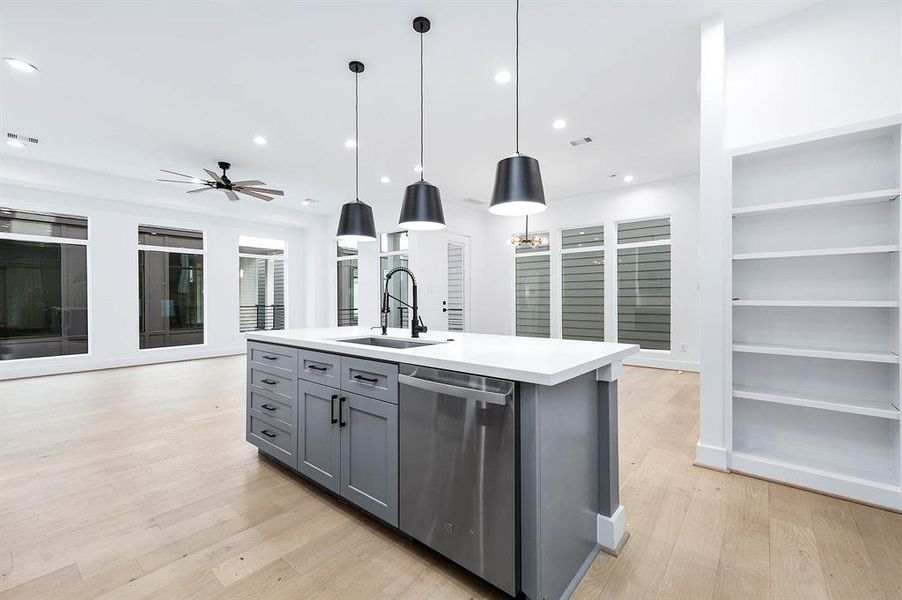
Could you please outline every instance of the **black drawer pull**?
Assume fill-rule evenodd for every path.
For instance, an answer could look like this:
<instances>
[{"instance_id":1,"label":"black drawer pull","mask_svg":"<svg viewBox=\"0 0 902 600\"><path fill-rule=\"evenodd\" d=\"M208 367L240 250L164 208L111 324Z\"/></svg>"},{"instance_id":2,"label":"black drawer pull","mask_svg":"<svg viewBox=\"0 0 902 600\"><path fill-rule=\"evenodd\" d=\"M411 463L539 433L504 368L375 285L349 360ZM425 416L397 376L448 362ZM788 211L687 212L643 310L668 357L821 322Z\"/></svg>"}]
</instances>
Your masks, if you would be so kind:
<instances>
[{"instance_id":1,"label":"black drawer pull","mask_svg":"<svg viewBox=\"0 0 902 600\"><path fill-rule=\"evenodd\" d=\"M270 431L265 429L261 431L262 434L270 438L276 438L278 434L270 432Z\"/></svg>"},{"instance_id":2,"label":"black drawer pull","mask_svg":"<svg viewBox=\"0 0 902 600\"><path fill-rule=\"evenodd\" d=\"M308 365L308 368L314 370L324 372L322 371L327 371L329 369L327 367L323 367L316 365L311 365Z\"/></svg>"},{"instance_id":3,"label":"black drawer pull","mask_svg":"<svg viewBox=\"0 0 902 600\"><path fill-rule=\"evenodd\" d=\"M378 378L372 378L361 375L357 374L359 375L354 375L354 379L359 380L365 381L374 384L378 382Z\"/></svg>"},{"instance_id":4,"label":"black drawer pull","mask_svg":"<svg viewBox=\"0 0 902 600\"><path fill-rule=\"evenodd\" d=\"M331 424L334 424L338 422L338 420L335 416L335 401L338 397L338 394L336 394L331 396L330 406L330 410Z\"/></svg>"},{"instance_id":5,"label":"black drawer pull","mask_svg":"<svg viewBox=\"0 0 902 600\"><path fill-rule=\"evenodd\" d=\"M342 420L344 417L342 409L342 405L346 402L347 398L341 397L339 400L339 414L340 424L339 422L340 427L344 427L347 425L347 421Z\"/></svg>"},{"instance_id":6,"label":"black drawer pull","mask_svg":"<svg viewBox=\"0 0 902 600\"><path fill-rule=\"evenodd\" d=\"M272 406L268 404L265 404L261 405L261 409L262 408L269 411L276 411L277 409L277 407Z\"/></svg>"},{"instance_id":7,"label":"black drawer pull","mask_svg":"<svg viewBox=\"0 0 902 600\"><path fill-rule=\"evenodd\" d=\"M269 385L275 385L279 382L278 381L271 379L262 379L261 382L266 384Z\"/></svg>"},{"instance_id":8,"label":"black drawer pull","mask_svg":"<svg viewBox=\"0 0 902 600\"><path fill-rule=\"evenodd\" d=\"M262 358L268 360L278 360L279 357L275 356L266 355L262 355Z\"/></svg>"}]
</instances>

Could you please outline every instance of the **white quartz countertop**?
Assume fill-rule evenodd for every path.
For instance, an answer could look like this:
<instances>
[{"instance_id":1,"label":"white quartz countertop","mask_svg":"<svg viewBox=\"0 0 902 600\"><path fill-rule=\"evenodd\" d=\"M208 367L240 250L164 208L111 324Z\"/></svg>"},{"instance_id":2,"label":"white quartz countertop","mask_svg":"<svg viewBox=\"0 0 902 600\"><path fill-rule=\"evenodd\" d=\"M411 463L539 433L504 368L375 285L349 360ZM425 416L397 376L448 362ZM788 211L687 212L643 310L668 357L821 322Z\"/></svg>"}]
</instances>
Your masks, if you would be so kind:
<instances>
[{"instance_id":1,"label":"white quartz countertop","mask_svg":"<svg viewBox=\"0 0 902 600\"><path fill-rule=\"evenodd\" d=\"M555 385L587 372L621 361L639 350L638 345L439 331L431 331L420 335L420 340L435 341L454 340L444 343L405 349L399 349L342 342L341 338L350 338L381 335L381 330L360 326L248 332L247 339L357 356L385 361L424 366L543 385ZM387 337L402 339L410 339L410 330L390 328Z\"/></svg>"}]
</instances>

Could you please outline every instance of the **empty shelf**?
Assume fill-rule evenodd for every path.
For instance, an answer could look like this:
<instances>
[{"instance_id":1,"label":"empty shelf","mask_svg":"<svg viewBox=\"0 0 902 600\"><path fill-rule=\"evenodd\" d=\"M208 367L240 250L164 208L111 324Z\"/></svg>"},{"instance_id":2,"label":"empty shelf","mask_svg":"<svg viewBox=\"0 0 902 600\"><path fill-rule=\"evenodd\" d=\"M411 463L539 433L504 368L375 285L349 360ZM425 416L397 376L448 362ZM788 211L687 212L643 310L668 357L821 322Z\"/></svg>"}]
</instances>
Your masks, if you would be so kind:
<instances>
[{"instance_id":1,"label":"empty shelf","mask_svg":"<svg viewBox=\"0 0 902 600\"><path fill-rule=\"evenodd\" d=\"M848 351L817 348L764 344L754 344L738 342L734 342L732 349L736 352L817 358L898 364L899 356L894 353L886 351L854 350Z\"/></svg>"},{"instance_id":2,"label":"empty shelf","mask_svg":"<svg viewBox=\"0 0 902 600\"><path fill-rule=\"evenodd\" d=\"M817 307L840 308L844 307L855 308L895 308L899 307L899 302L894 300L780 300L758 299L733 299L733 306L809 307Z\"/></svg>"},{"instance_id":3,"label":"empty shelf","mask_svg":"<svg viewBox=\"0 0 902 600\"><path fill-rule=\"evenodd\" d=\"M822 256L829 256L871 254L878 254L896 252L900 249L898 245L879 245L872 246L795 250L733 254L733 260L752 260L782 258L798 258Z\"/></svg>"},{"instance_id":4,"label":"empty shelf","mask_svg":"<svg viewBox=\"0 0 902 600\"><path fill-rule=\"evenodd\" d=\"M822 206L828 206L866 204L876 202L893 200L900 195L900 190L895 188L859 193L829 196L785 202L756 205L744 207L738 207L733 210L733 216L741 216L768 213L774 213L811 208Z\"/></svg>"},{"instance_id":5,"label":"empty shelf","mask_svg":"<svg viewBox=\"0 0 902 600\"><path fill-rule=\"evenodd\" d=\"M733 397L738 398L813 408L896 420L900 420L900 413L897 407L887 401L883 401L854 398L838 398L829 396L807 393L801 394L769 389L744 386L736 386L733 391Z\"/></svg>"}]
</instances>

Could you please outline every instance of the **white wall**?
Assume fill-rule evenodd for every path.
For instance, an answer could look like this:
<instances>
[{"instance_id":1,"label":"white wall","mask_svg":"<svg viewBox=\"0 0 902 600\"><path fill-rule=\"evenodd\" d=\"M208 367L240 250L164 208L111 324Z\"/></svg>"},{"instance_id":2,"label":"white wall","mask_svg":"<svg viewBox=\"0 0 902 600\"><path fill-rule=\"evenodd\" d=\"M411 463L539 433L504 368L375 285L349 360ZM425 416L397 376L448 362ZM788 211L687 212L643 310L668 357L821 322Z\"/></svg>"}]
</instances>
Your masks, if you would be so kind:
<instances>
[{"instance_id":1,"label":"white wall","mask_svg":"<svg viewBox=\"0 0 902 600\"><path fill-rule=\"evenodd\" d=\"M902 111L902 28L902 2L825 2L777 21L727 37L726 64L726 147L736 147L879 118Z\"/></svg>"},{"instance_id":2,"label":"white wall","mask_svg":"<svg viewBox=\"0 0 902 600\"><path fill-rule=\"evenodd\" d=\"M3 178L0 182L0 205L16 209L87 216L89 229L88 262L89 292L89 354L16 360L0 362L0 379L232 354L244 352L244 336L238 332L238 239L240 234L286 240L286 315L288 327L324 325L326 310L316 282L323 277L323 217L308 215L284 215L274 206L268 217L275 221L292 219L292 227L251 220L247 215L256 209L248 203L231 209L244 214L240 219L226 215L230 203L222 199L225 210L197 212L132 201L149 199L147 194L158 194L159 185L52 166L4 159ZM205 345L199 346L138 350L137 226L143 224L202 230L205 236ZM95 190L93 197L64 191L67 187L78 191ZM190 207L181 194L173 200ZM98 196L113 195L115 200Z\"/></svg>"},{"instance_id":3,"label":"white wall","mask_svg":"<svg viewBox=\"0 0 902 600\"><path fill-rule=\"evenodd\" d=\"M530 231L551 231L553 246L559 246L560 230L582 226L605 224L606 255L616 256L616 222L649 217L670 216L672 243L672 325L671 352L642 351L631 363L658 367L697 370L699 357L698 276L698 181L695 175L628 187L621 190L597 193L550 201L548 211L530 218ZM513 283L513 248L510 242L511 236L523 230L524 219L485 215L485 254L481 259L479 310L482 314L481 331L500 334L512 334L514 330ZM559 337L560 330L555 290L559 288L559 271L552 253L552 335ZM616 295L609 292L606 296L606 329L610 341L616 325ZM606 271L606 289L613 290L616 279L616 270L609 267Z\"/></svg>"}]
</instances>

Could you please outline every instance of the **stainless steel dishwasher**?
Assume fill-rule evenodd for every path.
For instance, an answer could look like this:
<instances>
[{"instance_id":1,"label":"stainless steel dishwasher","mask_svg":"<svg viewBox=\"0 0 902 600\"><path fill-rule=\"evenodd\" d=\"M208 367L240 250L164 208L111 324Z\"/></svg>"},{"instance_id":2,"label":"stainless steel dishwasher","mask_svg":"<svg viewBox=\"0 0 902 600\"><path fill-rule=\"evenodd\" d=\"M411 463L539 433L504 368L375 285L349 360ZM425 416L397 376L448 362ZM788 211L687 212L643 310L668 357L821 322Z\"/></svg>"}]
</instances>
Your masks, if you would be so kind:
<instances>
[{"instance_id":1,"label":"stainless steel dishwasher","mask_svg":"<svg viewBox=\"0 0 902 600\"><path fill-rule=\"evenodd\" d=\"M416 366L401 365L399 377L400 525L401 530L513 596L518 589L517 469L517 424L514 382Z\"/></svg>"}]
</instances>

